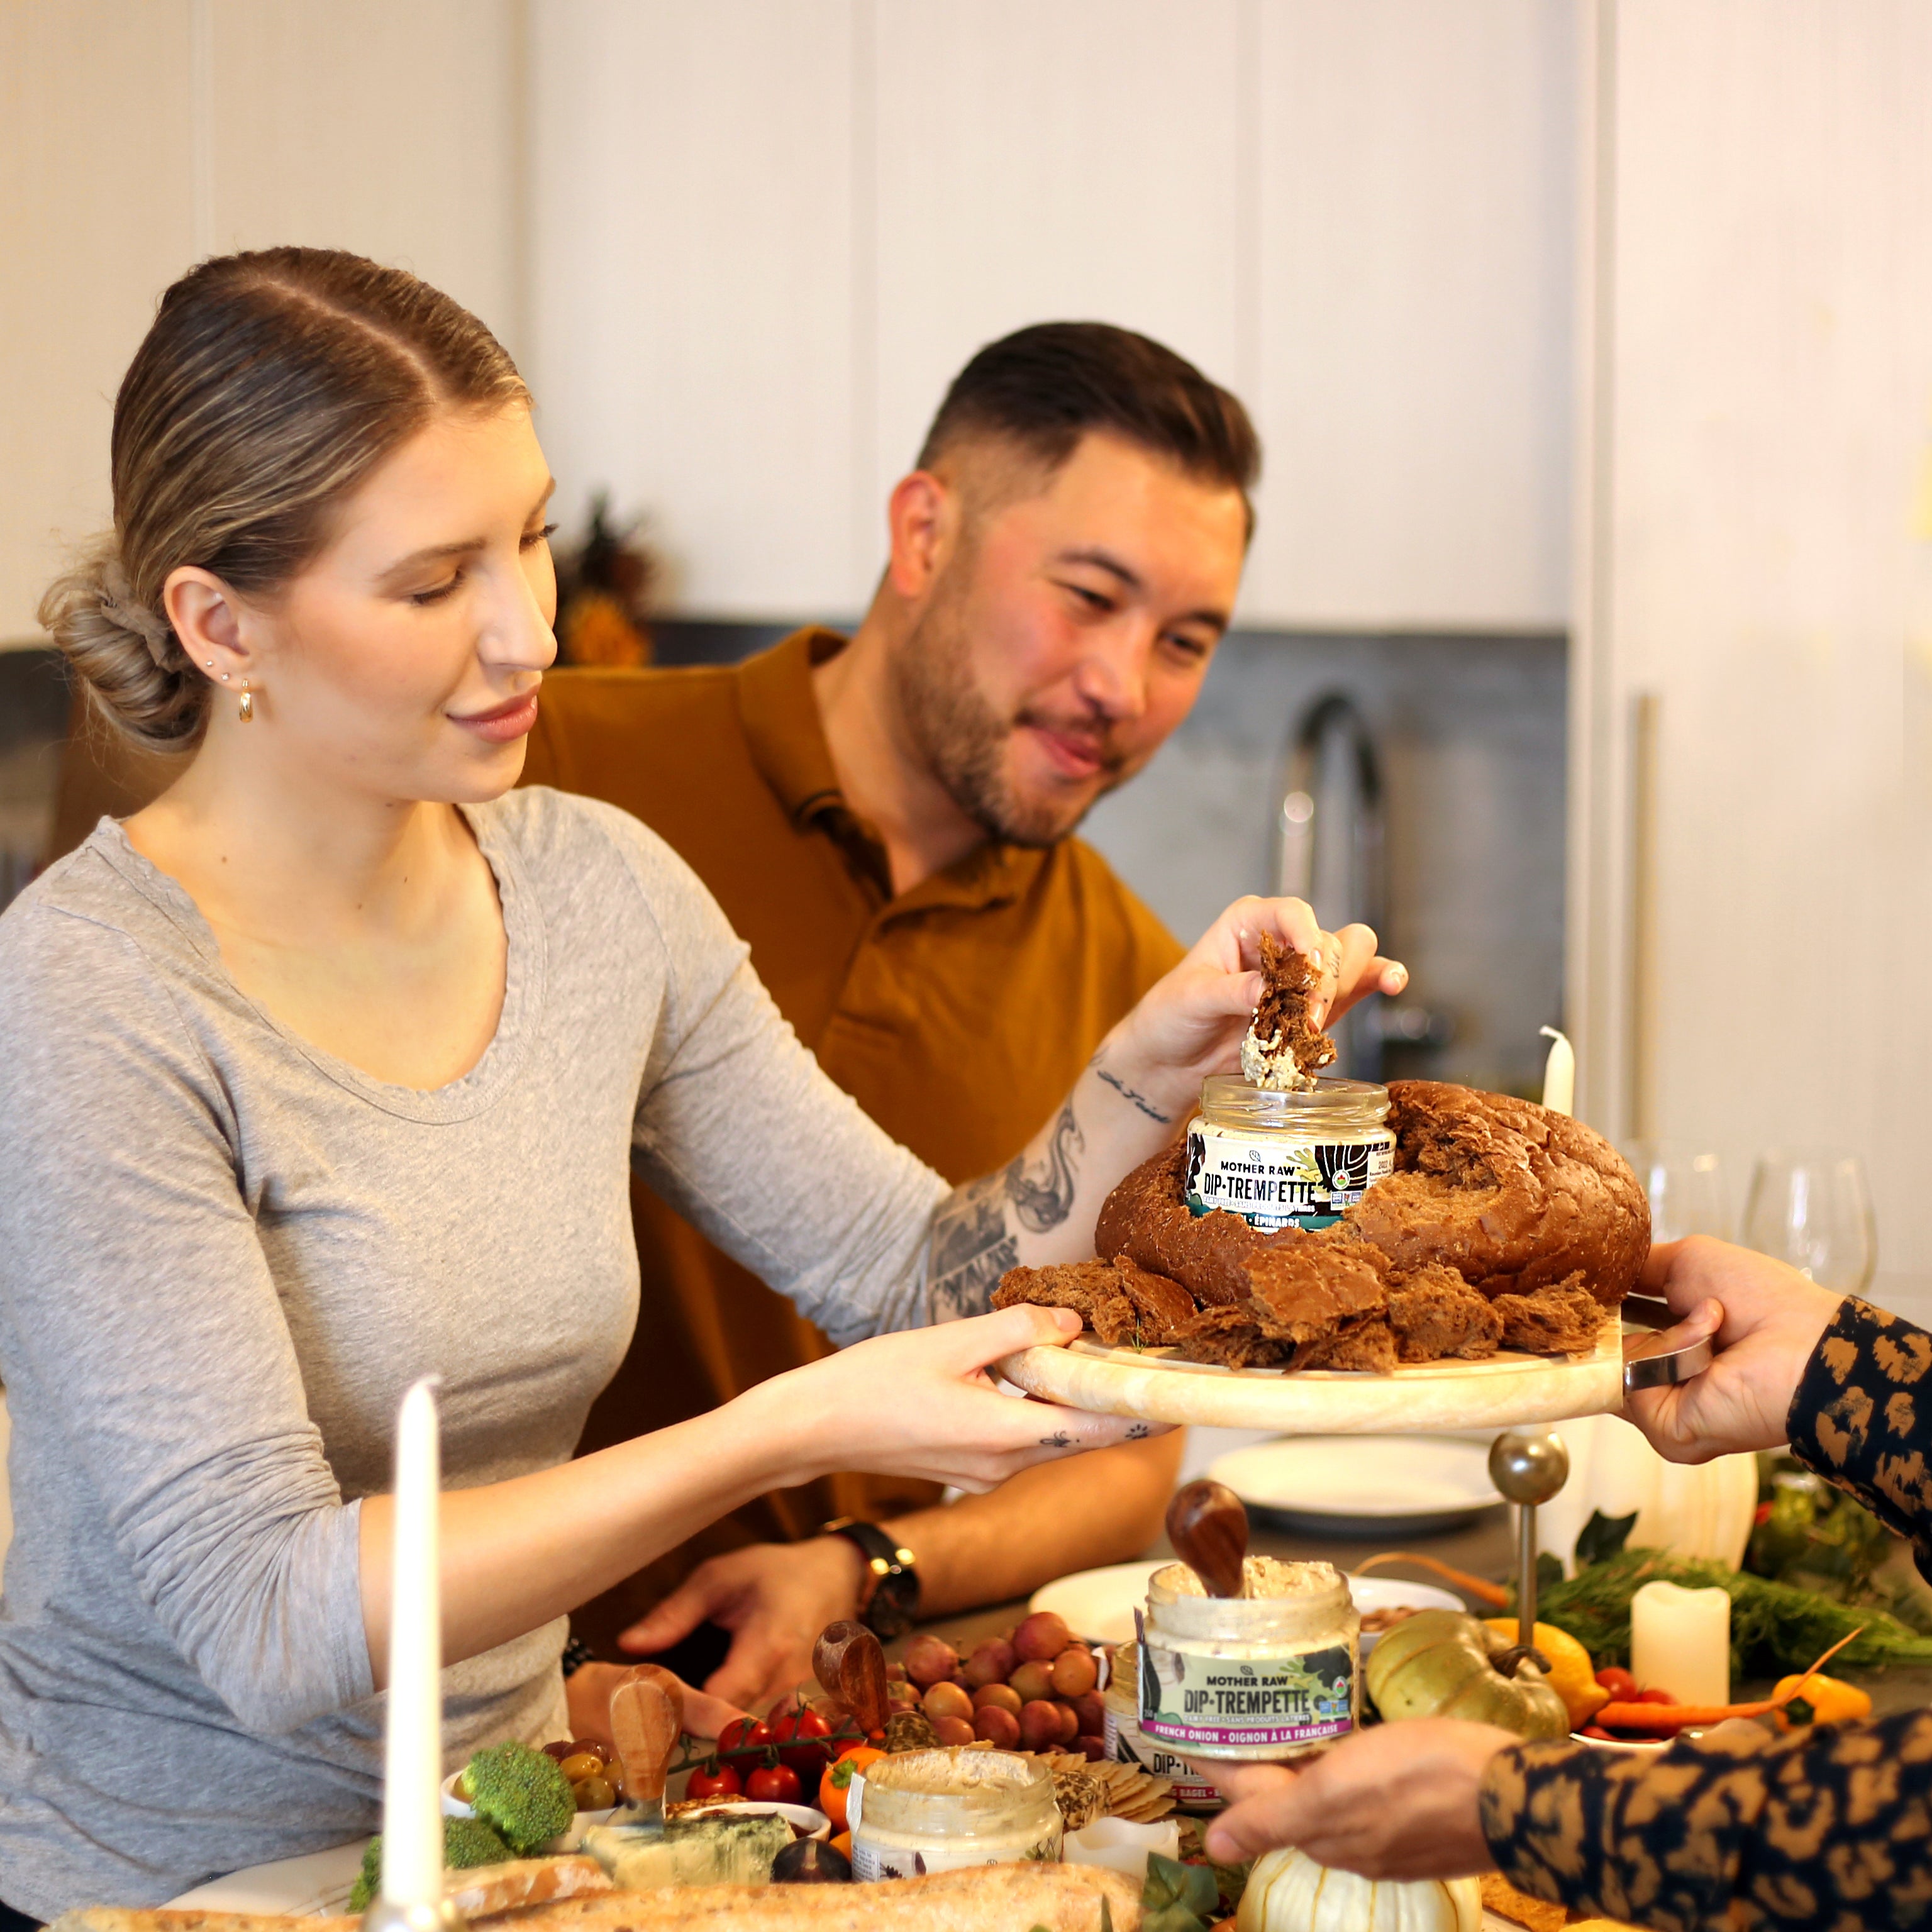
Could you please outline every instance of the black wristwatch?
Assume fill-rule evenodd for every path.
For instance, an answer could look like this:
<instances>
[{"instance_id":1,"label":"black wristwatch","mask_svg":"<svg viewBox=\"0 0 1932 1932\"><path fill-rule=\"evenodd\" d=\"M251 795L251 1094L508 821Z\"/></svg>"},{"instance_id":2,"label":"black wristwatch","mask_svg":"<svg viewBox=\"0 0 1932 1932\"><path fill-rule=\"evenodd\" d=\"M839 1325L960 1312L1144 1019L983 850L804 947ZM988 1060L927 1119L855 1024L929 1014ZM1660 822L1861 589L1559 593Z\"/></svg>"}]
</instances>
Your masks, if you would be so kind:
<instances>
[{"instance_id":1,"label":"black wristwatch","mask_svg":"<svg viewBox=\"0 0 1932 1932\"><path fill-rule=\"evenodd\" d=\"M903 1634L916 1619L920 1591L914 1556L878 1526L848 1516L835 1519L821 1526L818 1534L844 1538L860 1550L874 1583L860 1614L861 1620L885 1642Z\"/></svg>"}]
</instances>

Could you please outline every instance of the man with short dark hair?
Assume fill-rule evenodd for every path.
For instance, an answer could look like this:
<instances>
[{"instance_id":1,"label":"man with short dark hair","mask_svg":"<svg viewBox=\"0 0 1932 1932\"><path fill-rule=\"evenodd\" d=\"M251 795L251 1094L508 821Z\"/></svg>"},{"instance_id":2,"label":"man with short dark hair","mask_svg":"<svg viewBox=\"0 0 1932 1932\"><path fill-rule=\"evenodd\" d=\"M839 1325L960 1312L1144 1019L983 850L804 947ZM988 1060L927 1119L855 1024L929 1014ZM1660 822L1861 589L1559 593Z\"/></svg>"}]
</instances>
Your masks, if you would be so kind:
<instances>
[{"instance_id":1,"label":"man with short dark hair","mask_svg":"<svg viewBox=\"0 0 1932 1932\"><path fill-rule=\"evenodd\" d=\"M870 609L851 638L808 629L737 668L652 672L563 672L547 682L524 776L611 800L665 836L712 888L779 1005L828 1072L886 1129L950 1178L965 1179L1010 1159L1120 1018L1183 950L1073 830L1096 798L1137 772L1188 712L1230 616L1244 562L1259 451L1240 403L1160 344L1104 324L1051 324L1023 330L980 351L952 383L912 472L891 493L890 560ZM876 1628L1024 1594L1056 1574L1135 1556L1156 1538L1181 1450L1178 1433L1028 1472L992 1493L943 1506L932 1490L848 1476L762 1498L574 1619L593 1646L660 1652L710 1624L731 1633L730 1654L706 1688L746 1705L808 1675L811 1642L826 1622L863 1613ZM629 1359L592 1414L586 1449L682 1419L829 1346L784 1303L640 1188L634 1191L644 1300ZM1004 1184L1021 1214L1050 1215L1082 1146L1070 1114L1044 1169L1007 1168ZM939 1265L982 1301L1011 1261L994 1227L966 1230ZM685 1647L670 1662L700 1677L710 1664Z\"/></svg>"}]
</instances>

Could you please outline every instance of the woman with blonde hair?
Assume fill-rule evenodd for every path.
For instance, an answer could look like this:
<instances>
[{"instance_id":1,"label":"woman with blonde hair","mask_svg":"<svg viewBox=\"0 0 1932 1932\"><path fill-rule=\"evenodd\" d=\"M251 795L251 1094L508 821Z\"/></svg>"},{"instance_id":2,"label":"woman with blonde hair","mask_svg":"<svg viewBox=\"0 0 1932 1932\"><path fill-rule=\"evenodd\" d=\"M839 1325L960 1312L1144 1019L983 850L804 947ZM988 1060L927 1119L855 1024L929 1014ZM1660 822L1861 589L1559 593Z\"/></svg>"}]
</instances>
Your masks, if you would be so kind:
<instances>
[{"instance_id":1,"label":"woman with blonde hair","mask_svg":"<svg viewBox=\"0 0 1932 1932\"><path fill-rule=\"evenodd\" d=\"M1264 929L1324 958L1334 1010L1384 978L1366 929L1326 936L1297 902L1242 902L1114 1032L1048 1131L1006 1171L954 1190L866 1119L796 1041L702 885L648 830L612 808L540 788L512 791L553 649L548 471L515 368L476 319L410 276L341 254L281 248L205 262L170 290L118 394L112 434L114 536L49 593L42 615L100 716L144 746L184 754L174 784L123 824L107 820L0 918L0 1362L13 1414L16 1532L0 1612L0 1896L16 1915L164 1899L212 1873L339 1843L374 1823L387 1610L390 1418L415 1377L442 1376L446 1748L560 1734L564 1614L710 1520L762 1491L839 1468L904 1473L981 1490L1043 1458L1122 1439L1130 1425L1003 1396L983 1370L1016 1347L1067 1340L1072 1317L1040 1309L981 1312L1005 1267L1086 1256L1107 1188L1163 1142L1205 1074L1232 1064ZM638 1292L626 1192L630 1167L848 1348L677 1427L572 1461L588 1404L624 1354Z\"/></svg>"}]
</instances>

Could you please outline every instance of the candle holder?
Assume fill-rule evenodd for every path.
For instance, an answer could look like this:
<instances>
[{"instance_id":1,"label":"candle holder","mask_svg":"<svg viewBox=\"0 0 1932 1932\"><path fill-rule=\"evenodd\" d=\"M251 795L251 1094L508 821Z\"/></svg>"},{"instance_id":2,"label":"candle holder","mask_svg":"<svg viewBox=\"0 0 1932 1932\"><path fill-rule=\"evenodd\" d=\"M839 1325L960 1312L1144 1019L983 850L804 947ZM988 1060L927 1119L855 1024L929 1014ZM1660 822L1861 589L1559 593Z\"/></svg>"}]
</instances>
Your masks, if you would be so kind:
<instances>
[{"instance_id":1,"label":"candle holder","mask_svg":"<svg viewBox=\"0 0 1932 1932\"><path fill-rule=\"evenodd\" d=\"M1518 1428L1499 1434L1492 1444L1488 1460L1489 1473L1499 1493L1516 1506L1518 1535L1518 1652L1528 1655L1547 1672L1550 1664L1534 1651L1534 1636L1538 1597L1536 1508L1561 1491L1570 1472L1569 1454L1564 1441L1552 1431Z\"/></svg>"}]
</instances>

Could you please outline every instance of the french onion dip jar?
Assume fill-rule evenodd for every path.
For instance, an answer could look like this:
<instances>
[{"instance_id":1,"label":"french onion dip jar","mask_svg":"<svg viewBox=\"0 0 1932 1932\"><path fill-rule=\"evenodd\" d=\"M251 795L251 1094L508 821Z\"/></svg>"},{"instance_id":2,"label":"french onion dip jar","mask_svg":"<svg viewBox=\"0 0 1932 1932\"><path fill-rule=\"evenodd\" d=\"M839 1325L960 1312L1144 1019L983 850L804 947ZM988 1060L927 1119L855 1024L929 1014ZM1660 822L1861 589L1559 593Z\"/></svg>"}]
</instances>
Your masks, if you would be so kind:
<instances>
[{"instance_id":1,"label":"french onion dip jar","mask_svg":"<svg viewBox=\"0 0 1932 1932\"><path fill-rule=\"evenodd\" d=\"M1130 1640L1118 1646L1102 1698L1104 1741L1108 1760L1138 1768L1171 1782L1174 1804L1184 1811L1205 1812L1222 1809L1225 1802L1216 1785L1192 1766L1179 1750L1146 1738L1138 1726L1138 1646Z\"/></svg>"},{"instance_id":2,"label":"french onion dip jar","mask_svg":"<svg viewBox=\"0 0 1932 1932\"><path fill-rule=\"evenodd\" d=\"M950 1748L896 1754L875 1762L854 1778L848 1814L852 1818L852 1864L857 1879L872 1880L998 1862L1058 1862L1062 1849L1062 1822L1051 1771L1037 1760L1000 1751Z\"/></svg>"},{"instance_id":3,"label":"french onion dip jar","mask_svg":"<svg viewBox=\"0 0 1932 1932\"><path fill-rule=\"evenodd\" d=\"M1359 1620L1345 1580L1331 1564L1249 1556L1244 1564L1244 1595L1234 1599L1208 1597L1191 1568L1176 1562L1156 1571L1150 1580L1138 1647L1138 1728L1144 1738L1184 1749L1195 1757L1282 1761L1321 1750L1354 1727L1358 1706Z\"/></svg>"},{"instance_id":4,"label":"french onion dip jar","mask_svg":"<svg viewBox=\"0 0 1932 1932\"><path fill-rule=\"evenodd\" d=\"M1312 1228L1330 1225L1372 1185L1394 1172L1396 1136L1386 1124L1390 1096L1383 1084L1325 1078L1300 1090L1262 1088L1238 1075L1205 1078L1199 1111L1188 1124L1185 1197L1196 1216L1225 1209L1265 1233L1292 1226Z\"/></svg>"}]
</instances>

